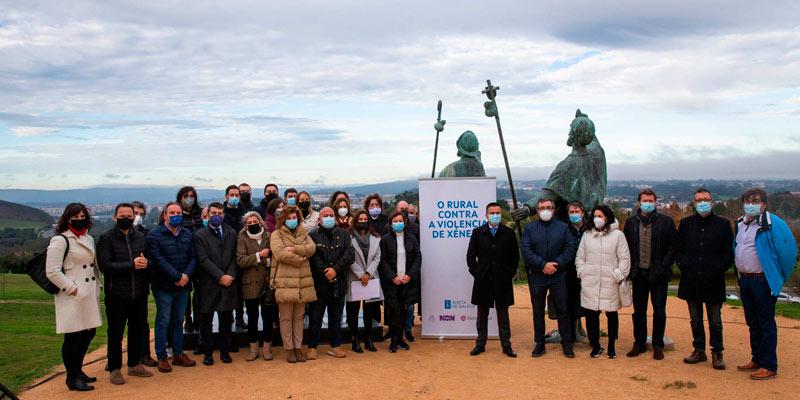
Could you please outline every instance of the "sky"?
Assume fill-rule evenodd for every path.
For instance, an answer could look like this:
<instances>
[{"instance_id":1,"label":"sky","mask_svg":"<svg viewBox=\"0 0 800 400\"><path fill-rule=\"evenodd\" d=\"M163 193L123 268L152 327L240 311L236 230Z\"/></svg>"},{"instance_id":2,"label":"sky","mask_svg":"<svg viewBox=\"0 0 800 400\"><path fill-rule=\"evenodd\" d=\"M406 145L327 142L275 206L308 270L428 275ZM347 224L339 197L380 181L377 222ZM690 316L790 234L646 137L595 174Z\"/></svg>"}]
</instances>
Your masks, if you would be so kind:
<instances>
[{"instance_id":1,"label":"sky","mask_svg":"<svg viewBox=\"0 0 800 400\"><path fill-rule=\"evenodd\" d=\"M202 1L0 1L0 187L56 189L109 185L188 185L217 188L246 181L258 187L270 181L296 185L373 183L429 176L433 157L437 100L442 99L445 130L441 133L437 171L457 159L455 141L464 130L473 130L479 139L484 166L504 177L503 160L494 120L484 116L486 79L500 87L497 102L514 180L544 178L570 151L566 144L569 125L578 107L593 120L608 161L610 179L798 179L800 151L800 1L492 1Z\"/></svg>"}]
</instances>

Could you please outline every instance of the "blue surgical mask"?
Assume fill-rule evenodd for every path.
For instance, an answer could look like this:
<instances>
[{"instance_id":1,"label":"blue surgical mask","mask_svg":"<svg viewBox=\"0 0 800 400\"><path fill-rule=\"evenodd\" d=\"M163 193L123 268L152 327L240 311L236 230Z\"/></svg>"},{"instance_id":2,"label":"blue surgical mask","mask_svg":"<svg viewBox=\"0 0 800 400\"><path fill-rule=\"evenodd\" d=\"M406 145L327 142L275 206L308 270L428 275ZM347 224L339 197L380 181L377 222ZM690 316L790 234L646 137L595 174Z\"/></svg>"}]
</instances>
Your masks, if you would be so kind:
<instances>
[{"instance_id":1,"label":"blue surgical mask","mask_svg":"<svg viewBox=\"0 0 800 400\"><path fill-rule=\"evenodd\" d=\"M573 224L577 224L581 222L583 218L581 215L582 214L569 214L569 221Z\"/></svg>"},{"instance_id":2,"label":"blue surgical mask","mask_svg":"<svg viewBox=\"0 0 800 400\"><path fill-rule=\"evenodd\" d=\"M180 214L178 215L169 216L169 220L168 222L171 227L175 228L180 227L183 221L183 215Z\"/></svg>"},{"instance_id":3,"label":"blue surgical mask","mask_svg":"<svg viewBox=\"0 0 800 400\"><path fill-rule=\"evenodd\" d=\"M209 223L209 219L203 219L203 223L204 227L207 227Z\"/></svg>"},{"instance_id":4,"label":"blue surgical mask","mask_svg":"<svg viewBox=\"0 0 800 400\"><path fill-rule=\"evenodd\" d=\"M651 202L644 202L640 203L640 208L644 213L648 213L648 214L652 212L656 209L655 203Z\"/></svg>"},{"instance_id":5,"label":"blue surgical mask","mask_svg":"<svg viewBox=\"0 0 800 400\"><path fill-rule=\"evenodd\" d=\"M697 202L695 205L695 209L697 213L703 215L707 215L711 212L712 208L711 203L707 201L700 201L702 202Z\"/></svg>"},{"instance_id":6,"label":"blue surgical mask","mask_svg":"<svg viewBox=\"0 0 800 400\"><path fill-rule=\"evenodd\" d=\"M228 206L233 208L237 207L240 201L241 200L237 197L231 197L227 199L228 205Z\"/></svg>"},{"instance_id":7,"label":"blue surgical mask","mask_svg":"<svg viewBox=\"0 0 800 400\"><path fill-rule=\"evenodd\" d=\"M500 214L489 214L488 218L489 224L495 226L499 225L502 220L502 215Z\"/></svg>"},{"instance_id":8,"label":"blue surgical mask","mask_svg":"<svg viewBox=\"0 0 800 400\"><path fill-rule=\"evenodd\" d=\"M326 229L332 229L335 225L335 218L333 217L322 217L322 227Z\"/></svg>"},{"instance_id":9,"label":"blue surgical mask","mask_svg":"<svg viewBox=\"0 0 800 400\"><path fill-rule=\"evenodd\" d=\"M380 215L382 211L381 208L377 207L373 207L375 208L370 208L368 211L370 216L374 218L376 218Z\"/></svg>"},{"instance_id":10,"label":"blue surgical mask","mask_svg":"<svg viewBox=\"0 0 800 400\"><path fill-rule=\"evenodd\" d=\"M214 215L209 218L209 224L211 227L216 228L220 227L223 222L224 218L222 215Z\"/></svg>"},{"instance_id":11,"label":"blue surgical mask","mask_svg":"<svg viewBox=\"0 0 800 400\"><path fill-rule=\"evenodd\" d=\"M746 215L750 217L756 217L760 215L761 213L761 204L745 203L743 208Z\"/></svg>"},{"instance_id":12,"label":"blue surgical mask","mask_svg":"<svg viewBox=\"0 0 800 400\"><path fill-rule=\"evenodd\" d=\"M285 222L285 226L291 230L293 230L297 228L298 224L298 220L296 219L287 219Z\"/></svg>"},{"instance_id":13,"label":"blue surgical mask","mask_svg":"<svg viewBox=\"0 0 800 400\"><path fill-rule=\"evenodd\" d=\"M393 222L392 224L392 228L394 232L399 233L403 231L405 227L405 226L404 222Z\"/></svg>"},{"instance_id":14,"label":"blue surgical mask","mask_svg":"<svg viewBox=\"0 0 800 400\"><path fill-rule=\"evenodd\" d=\"M287 199L287 204L291 206L297 205L296 204L296 198L294 197L292 197Z\"/></svg>"}]
</instances>

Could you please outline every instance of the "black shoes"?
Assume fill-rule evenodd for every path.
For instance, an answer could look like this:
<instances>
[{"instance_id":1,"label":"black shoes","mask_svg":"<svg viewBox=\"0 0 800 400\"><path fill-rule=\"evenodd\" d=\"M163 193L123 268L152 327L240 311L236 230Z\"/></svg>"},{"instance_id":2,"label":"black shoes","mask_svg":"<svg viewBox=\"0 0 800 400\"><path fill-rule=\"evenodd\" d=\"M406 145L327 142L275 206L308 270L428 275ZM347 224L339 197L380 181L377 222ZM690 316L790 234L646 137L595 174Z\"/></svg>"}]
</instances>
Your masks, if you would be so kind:
<instances>
[{"instance_id":1,"label":"black shoes","mask_svg":"<svg viewBox=\"0 0 800 400\"><path fill-rule=\"evenodd\" d=\"M202 361L204 365L209 366L213 365L214 363L214 362L212 354L205 354Z\"/></svg>"},{"instance_id":2,"label":"black shoes","mask_svg":"<svg viewBox=\"0 0 800 400\"><path fill-rule=\"evenodd\" d=\"M90 385L79 376L73 379L67 379L66 384L70 391L89 391L94 390L94 386Z\"/></svg>"},{"instance_id":3,"label":"black shoes","mask_svg":"<svg viewBox=\"0 0 800 400\"><path fill-rule=\"evenodd\" d=\"M375 352L378 350L377 349L374 345L371 335L368 334L365 338L364 341L364 348L371 352Z\"/></svg>"},{"instance_id":4,"label":"black shoes","mask_svg":"<svg viewBox=\"0 0 800 400\"><path fill-rule=\"evenodd\" d=\"M225 352L227 353L221 353L220 356L220 360L224 363L230 363L233 361L229 353Z\"/></svg>"},{"instance_id":5,"label":"black shoes","mask_svg":"<svg viewBox=\"0 0 800 400\"><path fill-rule=\"evenodd\" d=\"M470 351L470 355L472 356L476 356L484 352L485 352L485 346L481 345L475 345L473 349Z\"/></svg>"},{"instance_id":6,"label":"black shoes","mask_svg":"<svg viewBox=\"0 0 800 400\"><path fill-rule=\"evenodd\" d=\"M405 342L401 337L397 342L397 346L401 349L406 350L410 350L410 347L407 342Z\"/></svg>"},{"instance_id":7,"label":"black shoes","mask_svg":"<svg viewBox=\"0 0 800 400\"><path fill-rule=\"evenodd\" d=\"M546 352L545 346L544 343L536 343L534 350L532 352L532 357L539 357L543 356Z\"/></svg>"},{"instance_id":8,"label":"black shoes","mask_svg":"<svg viewBox=\"0 0 800 400\"><path fill-rule=\"evenodd\" d=\"M575 356L572 346L570 345L571 346L566 346L562 348L563 353L566 358L574 358Z\"/></svg>"},{"instance_id":9,"label":"black shoes","mask_svg":"<svg viewBox=\"0 0 800 400\"><path fill-rule=\"evenodd\" d=\"M389 351L392 353L396 353L398 349L398 344L396 340L392 339L389 347Z\"/></svg>"},{"instance_id":10,"label":"black shoes","mask_svg":"<svg viewBox=\"0 0 800 400\"><path fill-rule=\"evenodd\" d=\"M591 351L590 356L592 358L598 358L603 354L604 350L604 348L600 347L596 347L598 348L595 348Z\"/></svg>"},{"instance_id":11,"label":"black shoes","mask_svg":"<svg viewBox=\"0 0 800 400\"><path fill-rule=\"evenodd\" d=\"M413 342L415 341L415 337L413 335L411 330L406 330L404 333L404 335L405 339L409 342Z\"/></svg>"},{"instance_id":12,"label":"black shoes","mask_svg":"<svg viewBox=\"0 0 800 400\"><path fill-rule=\"evenodd\" d=\"M511 358L515 358L518 356L517 355L511 347L512 346L504 346L502 350L503 354L504 354Z\"/></svg>"},{"instance_id":13,"label":"black shoes","mask_svg":"<svg viewBox=\"0 0 800 400\"><path fill-rule=\"evenodd\" d=\"M82 371L81 371L78 376L81 379L85 382L90 383L96 382L97 380L97 378L88 376Z\"/></svg>"},{"instance_id":14,"label":"black shoes","mask_svg":"<svg viewBox=\"0 0 800 400\"><path fill-rule=\"evenodd\" d=\"M648 350L644 347L638 346L634 345L634 347L625 355L628 357L636 357L646 352Z\"/></svg>"}]
</instances>

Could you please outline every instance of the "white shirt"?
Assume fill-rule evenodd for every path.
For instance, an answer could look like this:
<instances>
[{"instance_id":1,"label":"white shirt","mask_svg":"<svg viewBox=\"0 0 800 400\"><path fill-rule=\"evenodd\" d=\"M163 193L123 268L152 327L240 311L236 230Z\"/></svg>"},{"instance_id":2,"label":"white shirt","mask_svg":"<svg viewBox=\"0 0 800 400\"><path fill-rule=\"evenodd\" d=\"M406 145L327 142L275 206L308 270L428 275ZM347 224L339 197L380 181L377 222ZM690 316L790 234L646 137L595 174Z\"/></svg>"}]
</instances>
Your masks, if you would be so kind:
<instances>
[{"instance_id":1,"label":"white shirt","mask_svg":"<svg viewBox=\"0 0 800 400\"><path fill-rule=\"evenodd\" d=\"M757 223L758 219L755 219L748 224L744 220L738 223L738 231L735 239L736 243L735 254L735 264L738 272L745 273L759 273L763 272L762 266L758 257L757 250L755 244L755 240L757 232L761 226Z\"/></svg>"},{"instance_id":2,"label":"white shirt","mask_svg":"<svg viewBox=\"0 0 800 400\"><path fill-rule=\"evenodd\" d=\"M403 277L406 273L406 252L404 244L404 233L398 233L396 237L397 239L397 277Z\"/></svg>"}]
</instances>

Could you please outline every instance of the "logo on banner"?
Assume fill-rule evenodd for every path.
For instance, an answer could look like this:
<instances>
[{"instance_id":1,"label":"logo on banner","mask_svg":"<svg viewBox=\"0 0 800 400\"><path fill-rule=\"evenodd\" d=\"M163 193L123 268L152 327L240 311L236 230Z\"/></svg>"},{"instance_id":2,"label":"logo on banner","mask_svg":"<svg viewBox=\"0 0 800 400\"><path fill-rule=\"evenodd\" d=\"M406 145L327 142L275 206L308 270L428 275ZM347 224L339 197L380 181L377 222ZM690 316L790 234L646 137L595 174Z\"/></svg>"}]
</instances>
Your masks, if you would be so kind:
<instances>
[{"instance_id":1,"label":"logo on banner","mask_svg":"<svg viewBox=\"0 0 800 400\"><path fill-rule=\"evenodd\" d=\"M444 309L452 309L452 300L447 299L445 300L444 301Z\"/></svg>"},{"instance_id":2,"label":"logo on banner","mask_svg":"<svg viewBox=\"0 0 800 400\"><path fill-rule=\"evenodd\" d=\"M439 321L454 321L456 320L455 315L441 315L440 313L439 317Z\"/></svg>"}]
</instances>

